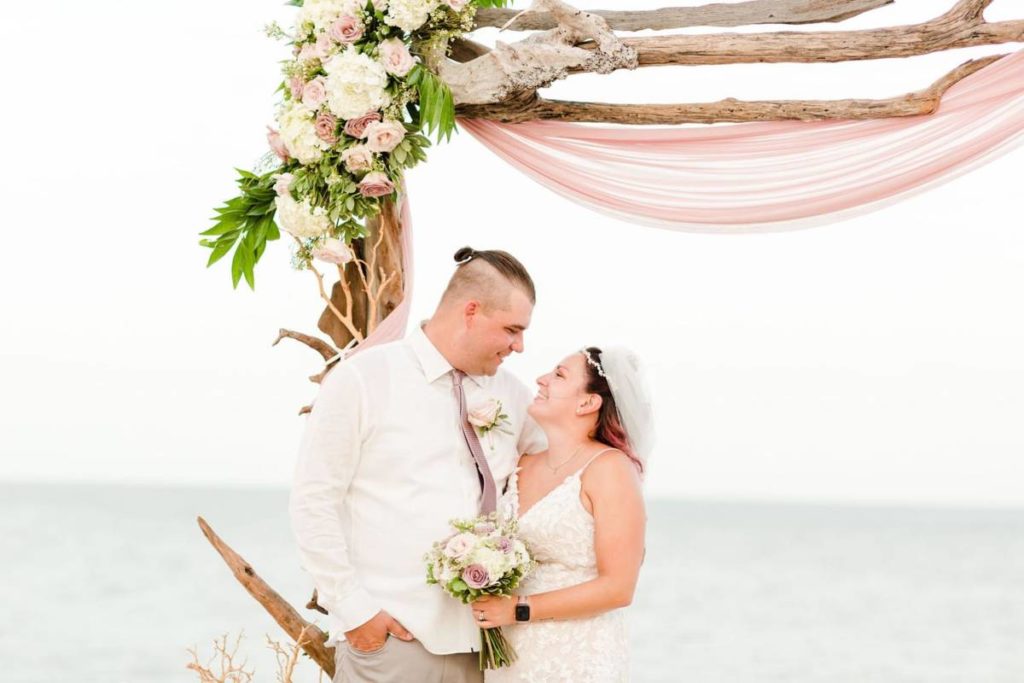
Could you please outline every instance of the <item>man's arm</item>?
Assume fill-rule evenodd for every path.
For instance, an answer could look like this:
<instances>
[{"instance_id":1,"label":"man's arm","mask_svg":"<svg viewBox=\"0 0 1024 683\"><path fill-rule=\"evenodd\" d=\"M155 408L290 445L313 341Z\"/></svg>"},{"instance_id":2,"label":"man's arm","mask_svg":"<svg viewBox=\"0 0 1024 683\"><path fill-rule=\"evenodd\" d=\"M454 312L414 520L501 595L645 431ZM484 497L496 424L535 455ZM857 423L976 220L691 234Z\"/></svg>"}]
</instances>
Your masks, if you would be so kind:
<instances>
[{"instance_id":1,"label":"man's arm","mask_svg":"<svg viewBox=\"0 0 1024 683\"><path fill-rule=\"evenodd\" d=\"M350 561L348 544L343 532L340 511L360 459L362 425L365 418L364 389L360 376L350 365L343 363L327 374L322 383L305 428L294 476L289 505L292 530L296 540L302 565L312 577L318 589L318 600L330 613L341 621L346 632L368 623L382 608L362 587Z\"/></svg>"}]
</instances>

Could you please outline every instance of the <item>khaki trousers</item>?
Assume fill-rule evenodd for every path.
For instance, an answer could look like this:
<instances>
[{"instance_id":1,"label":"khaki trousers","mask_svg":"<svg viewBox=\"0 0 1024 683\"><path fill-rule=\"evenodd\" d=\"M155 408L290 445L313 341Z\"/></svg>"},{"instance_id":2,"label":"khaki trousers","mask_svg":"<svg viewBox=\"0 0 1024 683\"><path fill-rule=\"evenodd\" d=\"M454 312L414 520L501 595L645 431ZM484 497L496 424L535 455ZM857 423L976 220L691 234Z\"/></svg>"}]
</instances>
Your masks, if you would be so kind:
<instances>
[{"instance_id":1,"label":"khaki trousers","mask_svg":"<svg viewBox=\"0 0 1024 683\"><path fill-rule=\"evenodd\" d=\"M444 655L436 655L429 652L416 640L408 642L389 636L381 648L368 654L351 649L345 641L337 643L335 651L335 675L332 683L482 683L484 679L479 667L478 653L463 653Z\"/></svg>"}]
</instances>

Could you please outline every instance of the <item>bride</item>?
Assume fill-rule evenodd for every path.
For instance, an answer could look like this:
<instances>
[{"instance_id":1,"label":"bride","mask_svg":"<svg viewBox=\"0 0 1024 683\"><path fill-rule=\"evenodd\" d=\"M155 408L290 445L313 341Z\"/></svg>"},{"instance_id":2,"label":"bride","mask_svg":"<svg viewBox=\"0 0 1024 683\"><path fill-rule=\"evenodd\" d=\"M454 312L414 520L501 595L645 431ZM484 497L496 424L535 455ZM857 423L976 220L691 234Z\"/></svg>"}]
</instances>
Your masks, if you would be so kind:
<instances>
[{"instance_id":1,"label":"bride","mask_svg":"<svg viewBox=\"0 0 1024 683\"><path fill-rule=\"evenodd\" d=\"M519 657L510 667L485 672L488 683L511 681L547 682L580 681L595 683L626 681L629 677L628 642L622 609L631 603L644 553L645 513L641 487L644 464L653 440L650 400L637 357L626 349L588 347L563 359L555 369L536 380L540 390L527 411L546 432L549 450L522 457L498 506L499 515L518 519L520 536L538 565L521 584L516 598L484 597L471 605L480 628L500 627Z\"/></svg>"}]
</instances>

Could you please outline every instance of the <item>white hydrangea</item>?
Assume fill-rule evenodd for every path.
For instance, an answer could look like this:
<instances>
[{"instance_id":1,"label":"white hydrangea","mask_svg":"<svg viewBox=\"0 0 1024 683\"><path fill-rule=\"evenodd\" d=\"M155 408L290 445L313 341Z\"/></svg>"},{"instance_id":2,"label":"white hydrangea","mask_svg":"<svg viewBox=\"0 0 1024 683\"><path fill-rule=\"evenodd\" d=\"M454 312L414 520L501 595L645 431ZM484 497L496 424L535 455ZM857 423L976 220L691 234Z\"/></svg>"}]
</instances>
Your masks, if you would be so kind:
<instances>
[{"instance_id":1,"label":"white hydrangea","mask_svg":"<svg viewBox=\"0 0 1024 683\"><path fill-rule=\"evenodd\" d=\"M484 547L479 547L472 553L473 564L480 564L486 569L492 581L503 575L511 568L509 555L500 551Z\"/></svg>"},{"instance_id":2,"label":"white hydrangea","mask_svg":"<svg viewBox=\"0 0 1024 683\"><path fill-rule=\"evenodd\" d=\"M308 198L298 203L290 195L277 197L275 201L276 207L276 222L281 229L301 239L309 239L321 236L330 230L333 226L323 207L312 209Z\"/></svg>"},{"instance_id":3,"label":"white hydrangea","mask_svg":"<svg viewBox=\"0 0 1024 683\"><path fill-rule=\"evenodd\" d=\"M296 26L300 29L307 23L312 23L315 33L324 31L343 14L354 16L361 16L360 10L364 3L353 0L306 0L296 16Z\"/></svg>"},{"instance_id":4,"label":"white hydrangea","mask_svg":"<svg viewBox=\"0 0 1024 683\"><path fill-rule=\"evenodd\" d=\"M385 22L390 25L398 27L407 32L411 32L421 27L426 21L430 13L440 5L440 0L389 0Z\"/></svg>"},{"instance_id":5,"label":"white hydrangea","mask_svg":"<svg viewBox=\"0 0 1024 683\"><path fill-rule=\"evenodd\" d=\"M388 76L382 64L369 56L358 52L351 47L336 55L325 63L328 108L336 116L345 120L359 117L368 112L380 109L390 103L390 97L385 89L388 82Z\"/></svg>"},{"instance_id":6,"label":"white hydrangea","mask_svg":"<svg viewBox=\"0 0 1024 683\"><path fill-rule=\"evenodd\" d=\"M292 102L279 109L278 120L280 136L290 155L303 164L309 164L317 161L321 158L323 150L329 148L330 144L321 139L316 133L315 124L315 111L297 102Z\"/></svg>"}]
</instances>

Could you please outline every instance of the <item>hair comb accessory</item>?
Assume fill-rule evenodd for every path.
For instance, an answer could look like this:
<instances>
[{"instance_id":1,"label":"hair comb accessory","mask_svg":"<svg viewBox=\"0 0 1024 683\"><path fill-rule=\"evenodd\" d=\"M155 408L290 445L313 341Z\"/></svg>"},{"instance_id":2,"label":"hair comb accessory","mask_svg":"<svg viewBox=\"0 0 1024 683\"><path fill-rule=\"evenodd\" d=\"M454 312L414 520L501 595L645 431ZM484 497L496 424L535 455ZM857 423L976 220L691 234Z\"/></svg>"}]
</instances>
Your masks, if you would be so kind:
<instances>
[{"instance_id":1,"label":"hair comb accessory","mask_svg":"<svg viewBox=\"0 0 1024 683\"><path fill-rule=\"evenodd\" d=\"M598 373L602 377L607 378L603 366L591 356L590 352L585 347L580 349L580 351L584 356L588 364L592 366Z\"/></svg>"}]
</instances>

